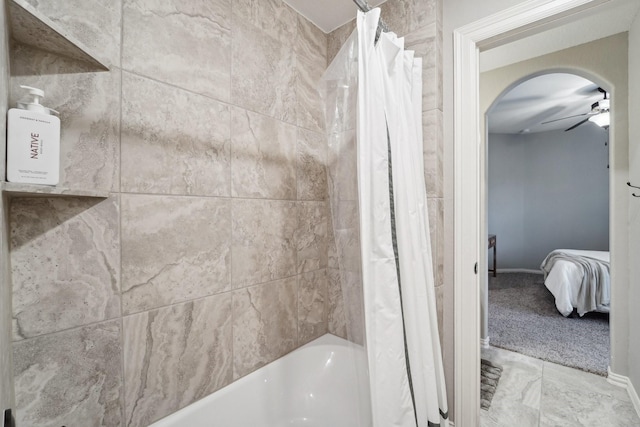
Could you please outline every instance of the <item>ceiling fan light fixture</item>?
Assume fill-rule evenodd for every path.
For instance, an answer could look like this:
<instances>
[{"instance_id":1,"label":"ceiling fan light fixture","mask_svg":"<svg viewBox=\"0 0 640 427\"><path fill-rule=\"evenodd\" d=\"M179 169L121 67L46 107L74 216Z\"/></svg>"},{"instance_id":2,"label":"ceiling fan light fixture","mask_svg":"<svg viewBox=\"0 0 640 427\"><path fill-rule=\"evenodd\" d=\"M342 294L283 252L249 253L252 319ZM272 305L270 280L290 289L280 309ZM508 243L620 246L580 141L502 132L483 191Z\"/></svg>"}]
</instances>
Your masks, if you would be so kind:
<instances>
[{"instance_id":1,"label":"ceiling fan light fixture","mask_svg":"<svg viewBox=\"0 0 640 427\"><path fill-rule=\"evenodd\" d=\"M593 116L589 118L589 122L590 121L596 124L601 127L608 127L610 124L610 113L608 112L603 112L605 113L598 114Z\"/></svg>"}]
</instances>

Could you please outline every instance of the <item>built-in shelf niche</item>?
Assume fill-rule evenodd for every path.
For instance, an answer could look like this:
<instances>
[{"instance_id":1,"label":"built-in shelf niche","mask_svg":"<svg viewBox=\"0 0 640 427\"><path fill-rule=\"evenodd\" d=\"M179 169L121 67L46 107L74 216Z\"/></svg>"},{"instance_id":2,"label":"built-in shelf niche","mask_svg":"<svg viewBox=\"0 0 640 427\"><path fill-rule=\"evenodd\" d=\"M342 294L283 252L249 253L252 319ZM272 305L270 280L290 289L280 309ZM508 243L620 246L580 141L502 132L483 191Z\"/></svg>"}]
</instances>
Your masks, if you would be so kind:
<instances>
[{"instance_id":1,"label":"built-in shelf niche","mask_svg":"<svg viewBox=\"0 0 640 427\"><path fill-rule=\"evenodd\" d=\"M98 71L109 71L109 62L93 51L66 30L41 13L25 0L7 0L11 47L16 43L29 46L88 64ZM5 182L0 182L1 193L9 198L24 197L78 197L105 198L109 197L109 191L97 190L77 189L54 186Z\"/></svg>"},{"instance_id":2,"label":"built-in shelf niche","mask_svg":"<svg viewBox=\"0 0 640 427\"><path fill-rule=\"evenodd\" d=\"M11 38L16 42L84 62L93 66L99 71L105 71L109 69L109 63L98 55L63 28L42 14L25 0L8 0L10 31Z\"/></svg>"},{"instance_id":3,"label":"built-in shelf niche","mask_svg":"<svg viewBox=\"0 0 640 427\"><path fill-rule=\"evenodd\" d=\"M41 185L6 182L2 182L2 193L9 198L26 197L77 197L100 198L109 198L109 192L105 190L95 190L73 189L56 186Z\"/></svg>"}]
</instances>

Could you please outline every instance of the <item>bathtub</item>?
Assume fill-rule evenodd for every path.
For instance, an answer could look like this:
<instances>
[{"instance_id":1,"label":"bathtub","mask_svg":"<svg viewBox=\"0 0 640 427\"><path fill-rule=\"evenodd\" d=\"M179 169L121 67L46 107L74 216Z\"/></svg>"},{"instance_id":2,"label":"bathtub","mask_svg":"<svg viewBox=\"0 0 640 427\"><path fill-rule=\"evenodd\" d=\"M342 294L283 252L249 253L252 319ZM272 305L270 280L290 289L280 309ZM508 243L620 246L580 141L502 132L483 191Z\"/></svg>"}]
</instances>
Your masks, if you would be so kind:
<instances>
[{"instance_id":1,"label":"bathtub","mask_svg":"<svg viewBox=\"0 0 640 427\"><path fill-rule=\"evenodd\" d=\"M327 427L371 427L371 416L366 368L366 355L363 348L329 333L319 338L208 396L154 423L152 427Z\"/></svg>"}]
</instances>

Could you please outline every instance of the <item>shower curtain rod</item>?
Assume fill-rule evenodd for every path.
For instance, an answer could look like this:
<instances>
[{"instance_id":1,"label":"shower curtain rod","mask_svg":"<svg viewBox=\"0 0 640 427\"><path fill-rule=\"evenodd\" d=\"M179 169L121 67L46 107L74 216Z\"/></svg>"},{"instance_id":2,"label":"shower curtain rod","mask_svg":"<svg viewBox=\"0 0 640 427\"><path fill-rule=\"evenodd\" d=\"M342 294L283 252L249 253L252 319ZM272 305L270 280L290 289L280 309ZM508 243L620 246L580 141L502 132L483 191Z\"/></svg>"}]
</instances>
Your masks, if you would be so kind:
<instances>
[{"instance_id":1,"label":"shower curtain rod","mask_svg":"<svg viewBox=\"0 0 640 427\"><path fill-rule=\"evenodd\" d=\"M371 8L368 4L367 0L353 0L353 1L359 9L363 12L368 12L372 9ZM390 31L388 27L384 21L380 18L378 26L378 32L377 30L376 41L379 36L380 32L388 32Z\"/></svg>"}]
</instances>

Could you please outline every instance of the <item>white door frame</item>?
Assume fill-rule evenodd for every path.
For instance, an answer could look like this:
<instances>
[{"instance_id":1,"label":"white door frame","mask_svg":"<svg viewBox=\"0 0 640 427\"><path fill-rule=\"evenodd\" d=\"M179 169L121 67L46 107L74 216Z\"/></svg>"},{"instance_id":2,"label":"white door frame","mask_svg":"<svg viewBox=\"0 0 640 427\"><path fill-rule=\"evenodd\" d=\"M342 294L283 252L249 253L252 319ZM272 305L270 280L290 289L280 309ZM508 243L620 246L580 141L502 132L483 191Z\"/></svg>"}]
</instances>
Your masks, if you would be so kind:
<instances>
[{"instance_id":1,"label":"white door frame","mask_svg":"<svg viewBox=\"0 0 640 427\"><path fill-rule=\"evenodd\" d=\"M485 245L485 238L481 234L481 183L482 139L480 133L480 120L484 120L479 111L479 49L485 49L516 40L536 32L536 28L609 1L605 0L530 0L521 4L454 30L454 264L454 279L455 417L456 427L475 427L479 425L480 413L479 401L480 367L480 278L477 272L481 245Z\"/></svg>"}]
</instances>

